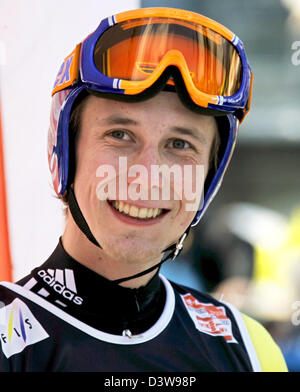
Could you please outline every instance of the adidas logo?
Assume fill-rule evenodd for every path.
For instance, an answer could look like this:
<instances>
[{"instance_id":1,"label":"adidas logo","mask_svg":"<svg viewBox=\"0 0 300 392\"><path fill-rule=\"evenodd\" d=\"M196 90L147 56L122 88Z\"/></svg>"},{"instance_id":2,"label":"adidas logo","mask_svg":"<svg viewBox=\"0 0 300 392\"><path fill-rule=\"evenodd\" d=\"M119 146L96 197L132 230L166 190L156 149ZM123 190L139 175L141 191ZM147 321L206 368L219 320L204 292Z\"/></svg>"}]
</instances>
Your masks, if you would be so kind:
<instances>
[{"instance_id":1,"label":"adidas logo","mask_svg":"<svg viewBox=\"0 0 300 392\"><path fill-rule=\"evenodd\" d=\"M47 271L43 270L38 271L38 275L43 279L43 281L53 288L53 290L60 294L66 299L78 305L82 304L83 300L80 296L76 295L77 293L73 270L69 269L47 269ZM47 292L43 291L46 293L39 293L43 295L43 296L47 296ZM66 306L62 302L61 305Z\"/></svg>"}]
</instances>

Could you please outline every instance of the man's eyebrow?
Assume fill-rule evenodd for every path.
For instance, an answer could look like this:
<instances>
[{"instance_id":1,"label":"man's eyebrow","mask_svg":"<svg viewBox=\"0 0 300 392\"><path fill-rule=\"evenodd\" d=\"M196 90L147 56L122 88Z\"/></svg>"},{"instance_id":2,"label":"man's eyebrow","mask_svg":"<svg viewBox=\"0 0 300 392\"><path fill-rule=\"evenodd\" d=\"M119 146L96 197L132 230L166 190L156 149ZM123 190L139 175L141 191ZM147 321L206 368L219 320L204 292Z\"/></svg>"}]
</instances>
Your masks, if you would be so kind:
<instances>
[{"instance_id":1,"label":"man's eyebrow","mask_svg":"<svg viewBox=\"0 0 300 392\"><path fill-rule=\"evenodd\" d=\"M109 125L107 126L116 125L137 125L139 124L136 120L132 119L132 118L117 114L113 114L105 118L98 121L100 125Z\"/></svg>"},{"instance_id":2,"label":"man's eyebrow","mask_svg":"<svg viewBox=\"0 0 300 392\"><path fill-rule=\"evenodd\" d=\"M119 114L113 114L103 119L99 120L99 124L102 125L110 126L115 125L135 125L135 126L139 125L139 122L129 117ZM193 137L195 139L201 143L205 145L207 144L207 141L204 135L198 129L194 127L175 126L170 128L170 130L179 135L185 135Z\"/></svg>"},{"instance_id":3,"label":"man's eyebrow","mask_svg":"<svg viewBox=\"0 0 300 392\"><path fill-rule=\"evenodd\" d=\"M193 127L188 127L174 126L176 127L172 127L171 130L172 131L180 135L185 135L193 137L195 139L201 143L205 145L207 144L207 141L205 137L202 132L198 129Z\"/></svg>"}]
</instances>

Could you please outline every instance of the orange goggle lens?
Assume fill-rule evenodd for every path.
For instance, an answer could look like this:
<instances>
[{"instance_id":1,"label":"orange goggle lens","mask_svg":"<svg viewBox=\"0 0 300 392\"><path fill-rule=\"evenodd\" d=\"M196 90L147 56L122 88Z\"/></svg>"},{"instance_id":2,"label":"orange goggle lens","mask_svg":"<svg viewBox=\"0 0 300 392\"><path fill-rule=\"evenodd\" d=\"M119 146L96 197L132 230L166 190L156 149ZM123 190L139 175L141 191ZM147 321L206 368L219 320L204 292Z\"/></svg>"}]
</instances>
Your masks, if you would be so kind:
<instances>
[{"instance_id":1,"label":"orange goggle lens","mask_svg":"<svg viewBox=\"0 0 300 392\"><path fill-rule=\"evenodd\" d=\"M147 79L158 67L163 58L171 51L176 50L180 51L186 63L181 65L191 77L187 79L201 92L212 95L231 96L239 90L242 74L242 64L238 53L234 46L224 37L208 28L192 22L168 18L151 17L127 21L116 24L104 32L97 42L94 52L94 62L98 70L107 77L131 81L142 81ZM169 63L167 65L179 65Z\"/></svg>"}]
</instances>

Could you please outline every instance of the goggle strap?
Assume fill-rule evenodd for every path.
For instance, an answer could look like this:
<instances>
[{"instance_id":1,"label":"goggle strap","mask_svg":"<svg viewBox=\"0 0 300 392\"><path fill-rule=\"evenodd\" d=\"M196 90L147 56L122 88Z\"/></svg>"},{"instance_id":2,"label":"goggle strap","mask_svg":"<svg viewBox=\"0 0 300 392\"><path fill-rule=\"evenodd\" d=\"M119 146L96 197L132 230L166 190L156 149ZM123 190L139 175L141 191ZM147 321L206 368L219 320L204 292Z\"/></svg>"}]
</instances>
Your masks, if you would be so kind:
<instances>
[{"instance_id":1,"label":"goggle strap","mask_svg":"<svg viewBox=\"0 0 300 392\"><path fill-rule=\"evenodd\" d=\"M76 46L76 47L71 53L71 54L67 56L62 64L58 73L53 87L52 96L57 92L63 90L68 87L72 86L78 79L79 75L79 62L81 46L81 43Z\"/></svg>"}]
</instances>

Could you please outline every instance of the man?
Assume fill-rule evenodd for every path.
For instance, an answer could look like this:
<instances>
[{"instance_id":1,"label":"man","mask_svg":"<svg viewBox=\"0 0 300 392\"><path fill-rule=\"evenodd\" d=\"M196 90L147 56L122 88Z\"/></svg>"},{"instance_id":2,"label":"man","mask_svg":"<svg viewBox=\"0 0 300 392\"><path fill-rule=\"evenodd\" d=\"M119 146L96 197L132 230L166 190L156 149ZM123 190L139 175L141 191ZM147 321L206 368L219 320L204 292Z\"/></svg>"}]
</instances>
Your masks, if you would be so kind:
<instances>
[{"instance_id":1,"label":"man","mask_svg":"<svg viewBox=\"0 0 300 392\"><path fill-rule=\"evenodd\" d=\"M234 308L197 291L174 284L159 275L159 265L168 259L176 258L191 227L197 224L219 187L234 148L239 122L243 120L250 107L252 75L241 41L227 29L206 17L186 11L164 8L152 8L121 13L103 20L96 31L90 35L65 59L55 81L48 144L49 164L56 193L66 204L66 227L57 247L46 262L16 284L4 283L0 286L0 298L6 304L1 310L1 354L0 367L2 371L96 371L100 372L169 371L240 371L285 370L285 365L279 350L265 330L253 320L242 315ZM261 356L261 338L268 356L267 363Z\"/></svg>"}]
</instances>

